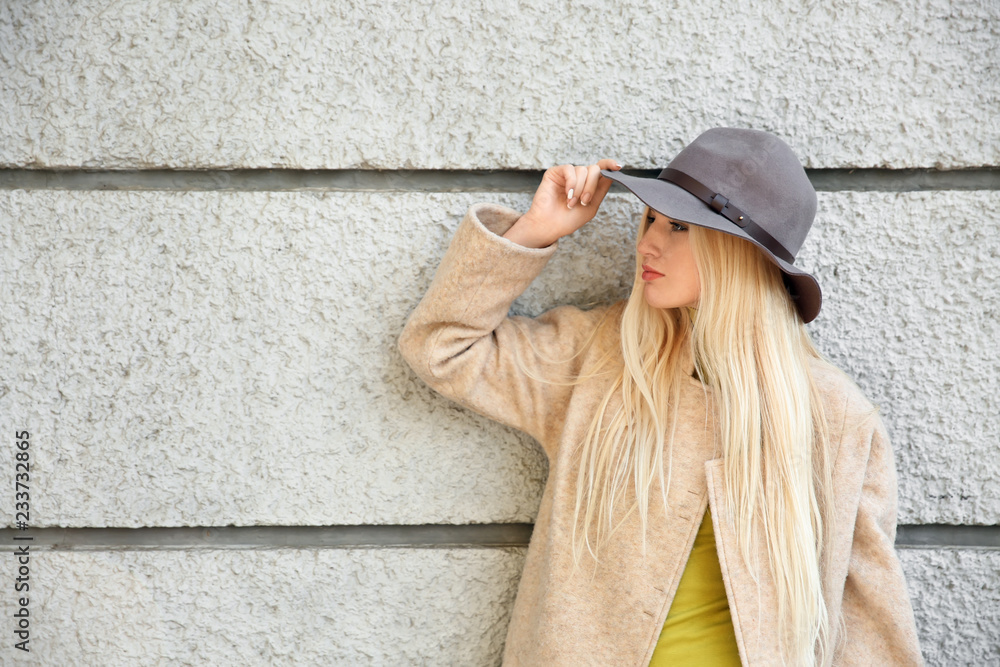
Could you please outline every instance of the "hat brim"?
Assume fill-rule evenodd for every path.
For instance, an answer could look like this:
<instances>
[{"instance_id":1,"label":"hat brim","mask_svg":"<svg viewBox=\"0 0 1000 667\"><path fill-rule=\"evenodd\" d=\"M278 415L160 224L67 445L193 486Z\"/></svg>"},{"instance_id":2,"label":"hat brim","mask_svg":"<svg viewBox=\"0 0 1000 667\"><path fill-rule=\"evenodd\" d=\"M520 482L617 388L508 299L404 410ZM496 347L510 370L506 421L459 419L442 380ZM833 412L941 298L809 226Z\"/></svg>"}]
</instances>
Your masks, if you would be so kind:
<instances>
[{"instance_id":1,"label":"hat brim","mask_svg":"<svg viewBox=\"0 0 1000 667\"><path fill-rule=\"evenodd\" d=\"M684 189L670 182L661 179L630 176L617 171L602 169L601 175L618 182L629 190L643 202L656 211L675 220L715 230L747 240L759 248L786 276L786 284L803 321L807 323L815 319L821 309L822 295L818 281L810 274L797 268L792 264L774 255L759 242L750 236L741 228L715 212L706 204Z\"/></svg>"}]
</instances>

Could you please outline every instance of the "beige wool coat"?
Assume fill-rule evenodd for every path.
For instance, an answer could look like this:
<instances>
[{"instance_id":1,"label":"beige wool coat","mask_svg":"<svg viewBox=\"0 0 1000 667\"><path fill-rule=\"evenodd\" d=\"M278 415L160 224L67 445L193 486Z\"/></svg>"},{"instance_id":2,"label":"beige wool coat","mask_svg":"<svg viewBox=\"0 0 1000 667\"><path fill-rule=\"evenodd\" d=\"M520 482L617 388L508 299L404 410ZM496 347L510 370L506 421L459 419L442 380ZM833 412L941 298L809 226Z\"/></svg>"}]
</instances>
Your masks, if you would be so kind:
<instances>
[{"instance_id":1,"label":"beige wool coat","mask_svg":"<svg viewBox=\"0 0 1000 667\"><path fill-rule=\"evenodd\" d=\"M604 316L614 316L613 304L586 311L564 305L535 318L507 317L511 304L541 271L557 248L528 249L501 237L521 214L501 205L482 203L469 207L428 291L407 322L399 342L404 358L428 385L463 406L535 437L549 459L549 472L513 608L503 656L503 666L648 666L706 508L710 504L717 548L740 655L744 665L779 665L775 586L764 566L756 583L739 556L733 523L724 500L722 459L714 447L707 389L692 376L681 392L668 498L671 513L665 515L658 486L651 488L646 553L643 557L638 514L635 510L596 564L586 554L573 577L571 542L577 466L569 455L582 441L597 407L613 379L604 375L572 385L547 383L530 376L566 379L605 351L620 349L616 326L602 327L587 353L568 360ZM835 511L825 519L834 521L833 566L822 573L830 618L842 619L846 633L834 665L923 665L903 573L895 551L897 489L893 455L881 422L861 392L837 370L818 362L812 370L825 396L834 452ZM515 356L531 373L519 369Z\"/></svg>"}]
</instances>

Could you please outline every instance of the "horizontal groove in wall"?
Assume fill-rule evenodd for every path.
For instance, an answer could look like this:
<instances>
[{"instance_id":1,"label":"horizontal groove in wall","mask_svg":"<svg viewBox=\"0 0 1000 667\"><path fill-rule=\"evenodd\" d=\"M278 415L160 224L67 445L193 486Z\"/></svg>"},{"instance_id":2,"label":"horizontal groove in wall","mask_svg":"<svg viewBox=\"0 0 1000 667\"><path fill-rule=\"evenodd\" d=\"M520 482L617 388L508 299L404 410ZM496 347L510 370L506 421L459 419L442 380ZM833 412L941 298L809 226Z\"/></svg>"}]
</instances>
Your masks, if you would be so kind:
<instances>
[{"instance_id":1,"label":"horizontal groove in wall","mask_svg":"<svg viewBox=\"0 0 1000 667\"><path fill-rule=\"evenodd\" d=\"M32 547L55 550L136 550L302 548L360 548L399 547L422 548L515 547L528 546L533 524L511 524L433 525L386 525L206 527L90 528L48 528L23 531L8 529L0 530L0 544L29 543L19 538L30 536Z\"/></svg>"},{"instance_id":2,"label":"horizontal groove in wall","mask_svg":"<svg viewBox=\"0 0 1000 667\"><path fill-rule=\"evenodd\" d=\"M33 549L67 551L226 549L325 548L474 548L527 547L534 525L516 524L429 525L295 526L237 527L59 528L32 529L25 531L0 529L0 543L8 545L30 545ZM896 546L903 548L933 548L946 547L1000 549L1000 526L908 525L898 527Z\"/></svg>"},{"instance_id":3,"label":"horizontal groove in wall","mask_svg":"<svg viewBox=\"0 0 1000 667\"><path fill-rule=\"evenodd\" d=\"M61 190L241 191L293 191L306 190L329 191L503 192L534 192L541 178L543 171L491 170L313 170L278 169L199 170L82 170L20 169L0 169L0 189ZM909 169L822 169L806 170L817 191L877 191L890 192L956 190L1000 190L1000 166L957 170ZM660 170L624 170L628 174L654 178Z\"/></svg>"},{"instance_id":4,"label":"horizontal groove in wall","mask_svg":"<svg viewBox=\"0 0 1000 667\"><path fill-rule=\"evenodd\" d=\"M1000 549L1000 526L977 526L930 524L926 525L898 525L896 545L906 547L971 547Z\"/></svg>"}]
</instances>

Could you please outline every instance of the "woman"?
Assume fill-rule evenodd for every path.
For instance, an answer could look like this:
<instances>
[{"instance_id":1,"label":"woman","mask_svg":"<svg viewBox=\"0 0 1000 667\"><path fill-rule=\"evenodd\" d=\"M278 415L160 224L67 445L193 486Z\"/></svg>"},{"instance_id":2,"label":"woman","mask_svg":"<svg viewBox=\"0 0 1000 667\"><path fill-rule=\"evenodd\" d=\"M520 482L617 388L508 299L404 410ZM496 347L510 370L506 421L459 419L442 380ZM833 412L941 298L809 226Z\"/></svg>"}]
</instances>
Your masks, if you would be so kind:
<instances>
[{"instance_id":1,"label":"woman","mask_svg":"<svg viewBox=\"0 0 1000 667\"><path fill-rule=\"evenodd\" d=\"M508 629L503 665L922 665L902 569L895 554L896 477L890 445L874 408L845 375L821 358L803 326L819 313L822 298L817 280L792 264L816 213L816 194L791 149L774 135L754 130L717 128L698 136L654 179L625 176L611 159L586 167L560 166L547 171L526 214L493 204L474 204L462 222L427 294L412 315L399 341L408 364L434 389L471 409L534 436L548 455L550 469ZM592 219L615 179L647 204L638 236L634 290L627 301L587 310L560 306L536 318L507 317L508 309L556 251L557 241Z\"/></svg>"}]
</instances>

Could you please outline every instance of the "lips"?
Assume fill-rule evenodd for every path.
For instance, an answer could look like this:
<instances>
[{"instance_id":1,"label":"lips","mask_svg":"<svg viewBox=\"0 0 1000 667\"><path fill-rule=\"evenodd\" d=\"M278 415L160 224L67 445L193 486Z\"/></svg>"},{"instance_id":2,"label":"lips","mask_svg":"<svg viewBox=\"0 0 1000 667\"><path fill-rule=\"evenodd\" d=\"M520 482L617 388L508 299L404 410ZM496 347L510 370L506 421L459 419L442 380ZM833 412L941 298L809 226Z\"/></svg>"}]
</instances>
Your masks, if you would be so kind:
<instances>
[{"instance_id":1,"label":"lips","mask_svg":"<svg viewBox=\"0 0 1000 667\"><path fill-rule=\"evenodd\" d=\"M654 270L647 265L643 265L642 268L643 269L642 278L645 281L651 281L663 276L664 274Z\"/></svg>"}]
</instances>

